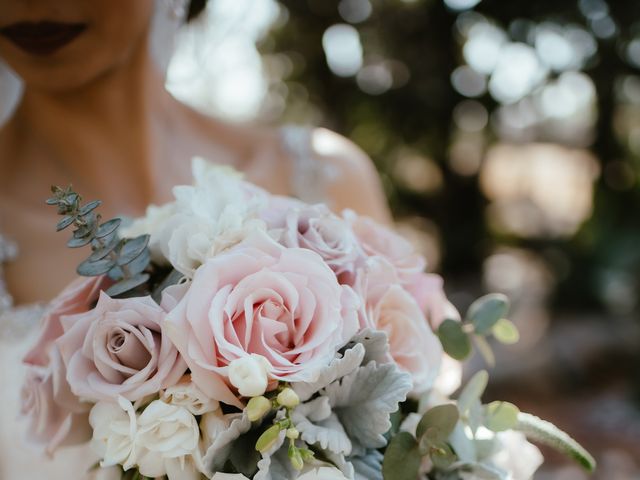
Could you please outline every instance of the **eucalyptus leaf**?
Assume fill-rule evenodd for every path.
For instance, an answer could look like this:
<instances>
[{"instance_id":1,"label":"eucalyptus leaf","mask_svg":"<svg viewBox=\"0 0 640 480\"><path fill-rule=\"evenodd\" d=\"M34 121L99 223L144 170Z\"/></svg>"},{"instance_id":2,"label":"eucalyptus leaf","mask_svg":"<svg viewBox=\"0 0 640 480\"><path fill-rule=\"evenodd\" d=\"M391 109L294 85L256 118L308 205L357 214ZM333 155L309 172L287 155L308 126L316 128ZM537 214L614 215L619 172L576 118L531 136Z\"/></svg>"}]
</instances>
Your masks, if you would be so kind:
<instances>
[{"instance_id":1,"label":"eucalyptus leaf","mask_svg":"<svg viewBox=\"0 0 640 480\"><path fill-rule=\"evenodd\" d=\"M473 302L468 311L466 318L473 323L475 331L479 335L483 335L489 332L496 323L507 314L509 306L508 298L505 295L494 293L482 297Z\"/></svg>"},{"instance_id":2,"label":"eucalyptus leaf","mask_svg":"<svg viewBox=\"0 0 640 480\"><path fill-rule=\"evenodd\" d=\"M68 215L64 217L57 223L56 227L56 231L60 231L66 228L74 222L75 218L76 217L72 215Z\"/></svg>"},{"instance_id":3,"label":"eucalyptus leaf","mask_svg":"<svg viewBox=\"0 0 640 480\"><path fill-rule=\"evenodd\" d=\"M494 367L496 362L495 360L495 356L491 347L487 340L483 337L477 335L473 335L473 340L476 347L488 366Z\"/></svg>"},{"instance_id":4,"label":"eucalyptus leaf","mask_svg":"<svg viewBox=\"0 0 640 480\"><path fill-rule=\"evenodd\" d=\"M117 247L119 243L119 239L114 236L110 242L96 249L88 259L88 260L92 261L96 261L104 258L112 252Z\"/></svg>"},{"instance_id":5,"label":"eucalyptus leaf","mask_svg":"<svg viewBox=\"0 0 640 480\"><path fill-rule=\"evenodd\" d=\"M462 390L457 400L458 408L461 413L466 413L469 409L474 401L480 400L488 384L489 376L488 372L485 370L480 370L471 378Z\"/></svg>"},{"instance_id":6,"label":"eucalyptus leaf","mask_svg":"<svg viewBox=\"0 0 640 480\"><path fill-rule=\"evenodd\" d=\"M476 400L472 402L468 412L467 422L474 436L479 428L482 426L484 419L484 412L480 400Z\"/></svg>"},{"instance_id":7,"label":"eucalyptus leaf","mask_svg":"<svg viewBox=\"0 0 640 480\"><path fill-rule=\"evenodd\" d=\"M386 450L384 457L382 468L384 480L416 480L422 460L419 450L417 442L413 436L406 432L401 432L393 437Z\"/></svg>"},{"instance_id":8,"label":"eucalyptus leaf","mask_svg":"<svg viewBox=\"0 0 640 480\"><path fill-rule=\"evenodd\" d=\"M142 272L146 269L150 262L150 251L146 248L142 253L127 265L126 267L128 274L132 276Z\"/></svg>"},{"instance_id":9,"label":"eucalyptus leaf","mask_svg":"<svg viewBox=\"0 0 640 480\"><path fill-rule=\"evenodd\" d=\"M443 348L448 355L457 360L464 360L471 352L471 344L467 334L463 331L462 324L459 322L451 319L447 319L441 323L438 329L437 334L442 344Z\"/></svg>"},{"instance_id":10,"label":"eucalyptus leaf","mask_svg":"<svg viewBox=\"0 0 640 480\"><path fill-rule=\"evenodd\" d=\"M495 401L485 406L485 418L484 425L490 430L497 432L508 430L514 428L518 422L519 409L514 405L508 402L499 401Z\"/></svg>"},{"instance_id":11,"label":"eucalyptus leaf","mask_svg":"<svg viewBox=\"0 0 640 480\"><path fill-rule=\"evenodd\" d=\"M90 202L80 208L79 212L78 212L80 216L84 216L88 214L101 205L103 203L99 200L95 200L95 201Z\"/></svg>"},{"instance_id":12,"label":"eucalyptus leaf","mask_svg":"<svg viewBox=\"0 0 640 480\"><path fill-rule=\"evenodd\" d=\"M138 274L131 278L123 280L113 285L107 289L105 293L111 297L115 297L123 294L147 282L150 278L149 274Z\"/></svg>"},{"instance_id":13,"label":"eucalyptus leaf","mask_svg":"<svg viewBox=\"0 0 640 480\"><path fill-rule=\"evenodd\" d=\"M519 332L516 326L509 320L505 318L501 318L492 328L492 332L495 338L500 342L507 345L514 344L518 342L520 337Z\"/></svg>"},{"instance_id":14,"label":"eucalyptus leaf","mask_svg":"<svg viewBox=\"0 0 640 480\"><path fill-rule=\"evenodd\" d=\"M52 198L48 198L45 202L46 204L51 206L56 205L58 205L59 201L59 199L55 197L50 197Z\"/></svg>"},{"instance_id":15,"label":"eucalyptus leaf","mask_svg":"<svg viewBox=\"0 0 640 480\"><path fill-rule=\"evenodd\" d=\"M419 440L428 430L436 434L435 440L441 442L446 440L453 430L459 418L458 408L452 404L445 404L433 407L424 414L418 424L416 431L416 436Z\"/></svg>"},{"instance_id":16,"label":"eucalyptus leaf","mask_svg":"<svg viewBox=\"0 0 640 480\"><path fill-rule=\"evenodd\" d=\"M86 260L80 264L77 268L77 273L82 276L96 276L104 274L108 272L116 263L111 259L103 259L94 262Z\"/></svg>"},{"instance_id":17,"label":"eucalyptus leaf","mask_svg":"<svg viewBox=\"0 0 640 480\"><path fill-rule=\"evenodd\" d=\"M432 446L432 448L430 457L435 467L441 469L446 469L450 468L453 463L457 460L457 458L450 446L446 443L440 442Z\"/></svg>"},{"instance_id":18,"label":"eucalyptus leaf","mask_svg":"<svg viewBox=\"0 0 640 480\"><path fill-rule=\"evenodd\" d=\"M102 238L114 232L120 226L121 222L121 218L114 218L100 225L96 232L95 237L98 238Z\"/></svg>"},{"instance_id":19,"label":"eucalyptus leaf","mask_svg":"<svg viewBox=\"0 0 640 480\"><path fill-rule=\"evenodd\" d=\"M520 412L518 415L518 422L514 429L523 432L528 438L553 448L563 453L573 459L589 472L593 472L596 467L596 460L590 455L588 451L566 433L551 423L530 414Z\"/></svg>"},{"instance_id":20,"label":"eucalyptus leaf","mask_svg":"<svg viewBox=\"0 0 640 480\"><path fill-rule=\"evenodd\" d=\"M77 248L82 247L87 245L92 241L92 237L89 235L87 236L82 238L78 238L72 237L67 243L67 247L72 248Z\"/></svg>"},{"instance_id":21,"label":"eucalyptus leaf","mask_svg":"<svg viewBox=\"0 0 640 480\"><path fill-rule=\"evenodd\" d=\"M117 264L120 266L126 265L134 260L145 251L149 242L150 235L142 235L132 239L127 239L121 248Z\"/></svg>"}]
</instances>

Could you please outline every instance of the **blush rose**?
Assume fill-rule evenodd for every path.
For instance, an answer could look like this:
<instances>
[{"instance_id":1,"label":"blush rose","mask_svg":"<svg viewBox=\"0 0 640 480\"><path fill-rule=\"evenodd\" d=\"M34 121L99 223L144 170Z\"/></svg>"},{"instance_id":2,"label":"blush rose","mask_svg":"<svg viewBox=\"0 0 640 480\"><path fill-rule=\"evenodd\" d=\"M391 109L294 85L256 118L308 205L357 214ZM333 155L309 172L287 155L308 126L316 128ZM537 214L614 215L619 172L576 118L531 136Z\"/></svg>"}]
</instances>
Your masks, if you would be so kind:
<instances>
[{"instance_id":1,"label":"blush rose","mask_svg":"<svg viewBox=\"0 0 640 480\"><path fill-rule=\"evenodd\" d=\"M64 317L62 321L65 332L56 342L67 367L67 379L73 392L80 397L95 401L104 400L114 400L120 395L131 402L178 383L187 367L161 327L166 312L149 297L122 299L113 299L102 292L95 308L87 313Z\"/></svg>"},{"instance_id":2,"label":"blush rose","mask_svg":"<svg viewBox=\"0 0 640 480\"><path fill-rule=\"evenodd\" d=\"M242 406L229 379L229 365L235 360L256 354L262 356L270 364L269 375L271 380L308 381L314 378L318 371L358 329L357 305L353 300L355 293L348 287L339 285L335 275L316 253L303 249L285 249L265 235L255 235L236 248L209 260L197 270L189 289L178 305L167 315L167 331L185 359L191 371L194 383L208 396L225 403Z\"/></svg>"}]
</instances>

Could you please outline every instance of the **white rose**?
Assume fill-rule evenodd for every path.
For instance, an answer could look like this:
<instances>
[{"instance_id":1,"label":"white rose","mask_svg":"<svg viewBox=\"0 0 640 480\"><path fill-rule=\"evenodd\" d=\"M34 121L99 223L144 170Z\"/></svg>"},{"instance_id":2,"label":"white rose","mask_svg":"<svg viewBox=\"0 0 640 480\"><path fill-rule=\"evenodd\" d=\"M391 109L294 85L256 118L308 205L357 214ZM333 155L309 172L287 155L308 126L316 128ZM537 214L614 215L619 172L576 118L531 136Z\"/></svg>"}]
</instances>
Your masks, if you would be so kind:
<instances>
[{"instance_id":1,"label":"white rose","mask_svg":"<svg viewBox=\"0 0 640 480\"><path fill-rule=\"evenodd\" d=\"M137 433L136 415L133 405L123 397L118 397L118 404L110 402L99 402L93 406L89 416L89 421L93 429L93 438L91 442L91 448L103 459L100 466L105 467L121 465L126 469L133 467L136 463L134 443Z\"/></svg>"},{"instance_id":2,"label":"white rose","mask_svg":"<svg viewBox=\"0 0 640 480\"><path fill-rule=\"evenodd\" d=\"M200 434L198 424L195 418L186 408L174 405L170 405L160 400L155 400L148 405L138 418L138 429L135 440L137 456L136 460L140 473L149 477L159 477L167 474L167 463L175 464L173 460L178 461L184 457L198 454L198 444Z\"/></svg>"},{"instance_id":3,"label":"white rose","mask_svg":"<svg viewBox=\"0 0 640 480\"><path fill-rule=\"evenodd\" d=\"M210 446L218 436L218 435L227 430L234 415L224 415L220 409L204 414L200 421L200 428L202 435L204 446Z\"/></svg>"},{"instance_id":4,"label":"white rose","mask_svg":"<svg viewBox=\"0 0 640 480\"><path fill-rule=\"evenodd\" d=\"M304 468L302 475L298 476L298 480L348 480L341 471L334 467L323 466L325 467L313 468L308 470Z\"/></svg>"},{"instance_id":5,"label":"white rose","mask_svg":"<svg viewBox=\"0 0 640 480\"><path fill-rule=\"evenodd\" d=\"M250 356L246 356L232 361L229 365L228 370L228 376L231 384L237 388L240 395L247 397L256 397L264 394L268 385L268 377L271 367L270 363L262 356L257 354L251 354Z\"/></svg>"},{"instance_id":6,"label":"white rose","mask_svg":"<svg viewBox=\"0 0 640 480\"><path fill-rule=\"evenodd\" d=\"M220 407L218 402L207 397L196 385L189 381L183 381L173 386L168 388L161 393L161 400L167 403L185 408L194 415L200 415L217 410Z\"/></svg>"}]
</instances>

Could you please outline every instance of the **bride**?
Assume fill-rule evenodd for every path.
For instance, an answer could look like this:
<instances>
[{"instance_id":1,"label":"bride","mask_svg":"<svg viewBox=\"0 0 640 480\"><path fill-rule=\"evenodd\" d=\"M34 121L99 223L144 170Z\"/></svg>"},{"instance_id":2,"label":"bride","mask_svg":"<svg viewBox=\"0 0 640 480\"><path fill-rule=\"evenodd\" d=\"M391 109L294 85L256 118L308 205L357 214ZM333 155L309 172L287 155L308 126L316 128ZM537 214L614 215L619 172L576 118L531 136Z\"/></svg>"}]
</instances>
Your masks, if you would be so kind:
<instances>
[{"instance_id":1,"label":"bride","mask_svg":"<svg viewBox=\"0 0 640 480\"><path fill-rule=\"evenodd\" d=\"M65 236L54 233L55 212L42 204L51 184L72 185L88 199L102 199L104 215L140 216L148 204L168 201L172 185L190 182L189 161L195 154L242 171L248 179L275 193L293 195L308 201L325 201L338 210L348 207L385 222L390 219L378 178L368 158L349 141L327 130L286 127L277 130L252 126L231 126L197 113L171 97L164 88L164 76L151 54L150 33L153 15L195 15L195 4L147 0L62 0L54 2L46 0L3 0L0 4L0 59L7 63L24 81L24 92L16 111L0 130L0 359L2 366L0 380L0 478L10 480L20 478L74 479L93 478L87 471L95 461L85 446L58 450L54 458L49 460L23 442L25 425L18 420L20 409L21 358L37 332L37 323L45 303L74 277L74 267L83 253L64 248Z\"/></svg>"}]
</instances>

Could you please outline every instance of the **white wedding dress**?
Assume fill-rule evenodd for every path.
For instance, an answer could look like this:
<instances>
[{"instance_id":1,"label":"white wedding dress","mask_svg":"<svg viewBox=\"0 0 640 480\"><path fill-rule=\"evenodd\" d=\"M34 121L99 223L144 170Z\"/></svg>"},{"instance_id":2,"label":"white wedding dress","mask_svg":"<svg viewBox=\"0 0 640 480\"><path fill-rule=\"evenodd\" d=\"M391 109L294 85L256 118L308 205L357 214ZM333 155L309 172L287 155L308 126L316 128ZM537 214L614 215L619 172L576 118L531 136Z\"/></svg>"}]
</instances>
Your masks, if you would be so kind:
<instances>
[{"instance_id":1,"label":"white wedding dress","mask_svg":"<svg viewBox=\"0 0 640 480\"><path fill-rule=\"evenodd\" d=\"M20 392L26 369L21 360L37 337L40 322L45 306L40 304L13 307L10 294L7 290L3 279L2 264L11 261L20 261L19 248L0 234L0 480L115 480L120 478L117 470L88 471L98 460L87 445L60 448L51 459L27 443L25 438L26 422L20 418ZM308 202L327 201L324 189L334 173L313 159L311 155L311 130L303 127L288 126L281 129L283 143L292 161L291 194Z\"/></svg>"}]
</instances>

